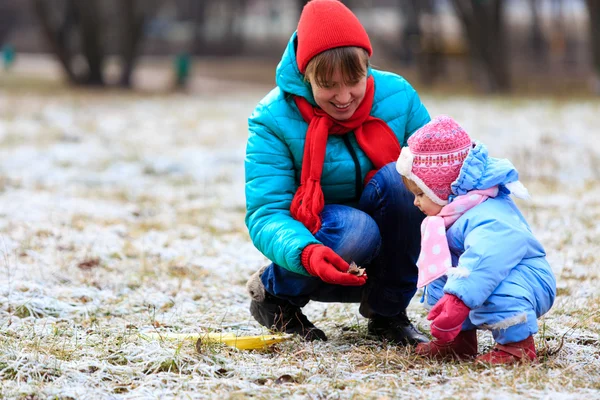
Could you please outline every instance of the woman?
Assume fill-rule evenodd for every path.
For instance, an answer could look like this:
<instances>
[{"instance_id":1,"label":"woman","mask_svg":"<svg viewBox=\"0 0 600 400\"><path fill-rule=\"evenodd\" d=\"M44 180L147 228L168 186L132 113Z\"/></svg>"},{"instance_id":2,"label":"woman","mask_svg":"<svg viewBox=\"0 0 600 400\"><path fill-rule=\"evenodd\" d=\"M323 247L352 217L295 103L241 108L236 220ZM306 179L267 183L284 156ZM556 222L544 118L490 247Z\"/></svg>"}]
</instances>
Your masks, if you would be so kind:
<instances>
[{"instance_id":1,"label":"woman","mask_svg":"<svg viewBox=\"0 0 600 400\"><path fill-rule=\"evenodd\" d=\"M369 319L368 330L370 334L397 344L415 344L428 341L408 320L405 309L416 291L417 269L415 264L419 251L420 236L419 227L424 216L413 204L412 194L405 188L394 166L401 147L412 133L431 119L413 88L401 76L371 69L368 64L372 51L367 33L355 15L338 0L313 0L303 8L296 33L292 35L276 73L277 86L258 105L249 119L249 135L245 160L246 178L247 225L254 244L272 263L253 274L247 285L251 298L250 314L262 325L279 331L298 334L307 340L326 340L326 334L310 322L300 309L311 300L330 302L361 302L360 313ZM359 276L348 273L350 261L366 268L366 275Z\"/></svg>"}]
</instances>

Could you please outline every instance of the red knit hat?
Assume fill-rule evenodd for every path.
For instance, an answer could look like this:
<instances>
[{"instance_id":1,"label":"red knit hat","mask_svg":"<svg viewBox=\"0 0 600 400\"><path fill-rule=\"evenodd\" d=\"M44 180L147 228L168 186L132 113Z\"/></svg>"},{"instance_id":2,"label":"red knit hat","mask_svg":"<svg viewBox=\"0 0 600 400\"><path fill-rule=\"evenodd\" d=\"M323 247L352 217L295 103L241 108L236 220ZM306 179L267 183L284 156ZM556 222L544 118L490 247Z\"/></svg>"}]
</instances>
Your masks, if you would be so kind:
<instances>
[{"instance_id":1,"label":"red knit hat","mask_svg":"<svg viewBox=\"0 0 600 400\"><path fill-rule=\"evenodd\" d=\"M447 116L438 116L418 130L408 139L408 147L403 148L397 163L397 169L400 174L411 180L435 203L443 206L447 204L451 191L451 186L458 176L464 161L473 145L469 136L455 120Z\"/></svg>"},{"instance_id":2,"label":"red knit hat","mask_svg":"<svg viewBox=\"0 0 600 400\"><path fill-rule=\"evenodd\" d=\"M312 0L304 6L298 25L297 31L298 43L296 55L298 67L301 73L305 72L307 64L316 55L330 49L349 46L359 47L365 49L371 57L372 50L369 38L364 28L356 16L339 0Z\"/></svg>"}]
</instances>

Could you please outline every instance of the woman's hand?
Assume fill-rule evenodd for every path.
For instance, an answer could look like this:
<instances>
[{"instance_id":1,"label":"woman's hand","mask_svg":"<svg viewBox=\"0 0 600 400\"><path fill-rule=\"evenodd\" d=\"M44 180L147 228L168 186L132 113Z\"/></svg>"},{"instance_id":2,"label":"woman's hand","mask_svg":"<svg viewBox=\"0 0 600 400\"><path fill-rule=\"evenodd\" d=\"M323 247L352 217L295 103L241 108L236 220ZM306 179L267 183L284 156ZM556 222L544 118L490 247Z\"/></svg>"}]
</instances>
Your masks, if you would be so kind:
<instances>
[{"instance_id":1,"label":"woman's hand","mask_svg":"<svg viewBox=\"0 0 600 400\"><path fill-rule=\"evenodd\" d=\"M427 317L428 320L432 321L431 326L431 334L441 341L448 342L453 340L461 331L462 325L469 315L470 309L456 296L449 294L445 294L430 311Z\"/></svg>"},{"instance_id":2,"label":"woman's hand","mask_svg":"<svg viewBox=\"0 0 600 400\"><path fill-rule=\"evenodd\" d=\"M329 247L318 244L308 245L302 252L301 259L303 265L309 274L315 276L328 283L346 286L360 286L366 284L367 275L358 276L348 273L349 268L349 264L345 261Z\"/></svg>"}]
</instances>

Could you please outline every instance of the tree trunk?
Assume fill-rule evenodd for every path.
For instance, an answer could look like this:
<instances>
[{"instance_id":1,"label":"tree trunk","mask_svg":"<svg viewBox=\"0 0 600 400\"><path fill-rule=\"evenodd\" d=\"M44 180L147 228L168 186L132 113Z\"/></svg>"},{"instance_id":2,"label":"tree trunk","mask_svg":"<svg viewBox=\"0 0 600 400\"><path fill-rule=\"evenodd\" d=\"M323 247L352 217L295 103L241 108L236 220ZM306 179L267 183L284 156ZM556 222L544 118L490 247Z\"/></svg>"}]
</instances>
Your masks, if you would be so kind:
<instances>
[{"instance_id":1,"label":"tree trunk","mask_svg":"<svg viewBox=\"0 0 600 400\"><path fill-rule=\"evenodd\" d=\"M296 0L296 7L298 11L298 15L299 17L304 7L308 2L310 0Z\"/></svg>"},{"instance_id":2,"label":"tree trunk","mask_svg":"<svg viewBox=\"0 0 600 400\"><path fill-rule=\"evenodd\" d=\"M119 83L121 87L131 88L131 77L135 66L135 62L137 58L137 51L142 38L145 16L142 12L137 16L136 9L136 0L121 0L121 4L123 20L122 33L122 50L121 54L122 58L122 69Z\"/></svg>"},{"instance_id":3,"label":"tree trunk","mask_svg":"<svg viewBox=\"0 0 600 400\"><path fill-rule=\"evenodd\" d=\"M192 18L194 25L194 37L193 50L194 54L202 54L205 52L206 42L203 33L206 18L207 14L207 7L209 0L203 1L190 0L192 1Z\"/></svg>"},{"instance_id":4,"label":"tree trunk","mask_svg":"<svg viewBox=\"0 0 600 400\"><path fill-rule=\"evenodd\" d=\"M236 31L236 21L245 13L246 5L246 0L229 0L229 6L224 19L227 27L228 27L223 40L223 46L224 54L229 55L236 54L240 52L243 46L243 38L239 30Z\"/></svg>"},{"instance_id":5,"label":"tree trunk","mask_svg":"<svg viewBox=\"0 0 600 400\"><path fill-rule=\"evenodd\" d=\"M88 73L84 83L90 85L104 86L103 70L104 56L101 37L102 29L99 27L101 23L97 0L88 0L84 2L77 0L71 0L75 4L80 20L80 31L82 39L82 50L88 65Z\"/></svg>"},{"instance_id":6,"label":"tree trunk","mask_svg":"<svg viewBox=\"0 0 600 400\"><path fill-rule=\"evenodd\" d=\"M401 40L401 60L408 65L416 64L420 81L426 85L431 85L441 72L443 67L442 45L436 19L435 5L433 1L429 0L400 0L400 7L405 23ZM421 28L421 17L425 15L429 16L425 25Z\"/></svg>"},{"instance_id":7,"label":"tree trunk","mask_svg":"<svg viewBox=\"0 0 600 400\"><path fill-rule=\"evenodd\" d=\"M64 40L66 30L64 26L62 30L58 30L51 24L49 10L46 8L44 0L32 0L33 9L40 23L43 34L52 51L55 55L63 68L65 74L71 83L75 84L79 84L80 80L73 70L71 64L72 55L68 47L67 40Z\"/></svg>"},{"instance_id":8,"label":"tree trunk","mask_svg":"<svg viewBox=\"0 0 600 400\"><path fill-rule=\"evenodd\" d=\"M13 27L15 23L16 16L16 12L11 4L2 4L0 1L0 49L4 43L6 37L7 38Z\"/></svg>"},{"instance_id":9,"label":"tree trunk","mask_svg":"<svg viewBox=\"0 0 600 400\"><path fill-rule=\"evenodd\" d=\"M590 19L589 23L590 29L590 38L594 75L593 89L595 93L600 95L600 0L586 0Z\"/></svg>"},{"instance_id":10,"label":"tree trunk","mask_svg":"<svg viewBox=\"0 0 600 400\"><path fill-rule=\"evenodd\" d=\"M542 66L546 65L547 61L546 52L546 44L542 33L539 12L539 0L529 0L529 4L531 13L531 22L530 43L535 59L537 65Z\"/></svg>"},{"instance_id":11,"label":"tree trunk","mask_svg":"<svg viewBox=\"0 0 600 400\"><path fill-rule=\"evenodd\" d=\"M472 56L484 73L485 77L486 89L493 92L509 91L510 87L509 64L504 35L503 0L453 0L454 6L465 29Z\"/></svg>"},{"instance_id":12,"label":"tree trunk","mask_svg":"<svg viewBox=\"0 0 600 400\"><path fill-rule=\"evenodd\" d=\"M118 83L124 87L131 87L131 79L138 53L140 43L143 37L143 27L148 16L155 12L158 6L162 4L162 0L143 1L135 0L115 0L116 10L110 20L105 20L106 2L99 0L67 0L60 3L65 5L64 9L56 10L56 2L51 2L47 0L31 0L35 12L41 24L43 32L53 52L59 60L67 76L72 83L80 85L93 85L102 86L106 85L104 70L105 53L104 40L109 37L118 42L117 50L121 57L122 69ZM73 63L75 54L83 56L87 68L80 71ZM52 11L60 11L60 20L59 24L53 24ZM47 5L52 4L54 9Z\"/></svg>"},{"instance_id":13,"label":"tree trunk","mask_svg":"<svg viewBox=\"0 0 600 400\"><path fill-rule=\"evenodd\" d=\"M421 13L421 9L419 0L400 0L398 4L400 12L404 22L400 40L400 61L406 65L412 65L416 63L416 60L421 51L421 31L419 22Z\"/></svg>"}]
</instances>

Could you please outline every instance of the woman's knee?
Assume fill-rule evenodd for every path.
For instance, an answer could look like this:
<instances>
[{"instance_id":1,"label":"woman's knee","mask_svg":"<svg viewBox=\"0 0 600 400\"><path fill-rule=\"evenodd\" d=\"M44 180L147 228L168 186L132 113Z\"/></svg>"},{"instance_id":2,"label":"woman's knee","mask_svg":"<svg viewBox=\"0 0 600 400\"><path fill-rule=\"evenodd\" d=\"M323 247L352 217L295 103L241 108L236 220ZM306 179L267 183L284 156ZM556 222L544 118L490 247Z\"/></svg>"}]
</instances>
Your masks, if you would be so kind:
<instances>
[{"instance_id":1,"label":"woman's knee","mask_svg":"<svg viewBox=\"0 0 600 400\"><path fill-rule=\"evenodd\" d=\"M386 165L379 170L368 183L362 196L360 202L361 209L365 210L372 209L377 202L384 201L389 204L405 209L407 208L411 210L418 209L413 205L414 198L413 194L407 189L402 180L401 176L397 171L393 162Z\"/></svg>"},{"instance_id":2,"label":"woman's knee","mask_svg":"<svg viewBox=\"0 0 600 400\"><path fill-rule=\"evenodd\" d=\"M383 236L402 240L413 244L412 247L418 246L419 240L419 227L425 215L414 204L414 195L407 189L402 180L400 174L396 171L394 162L383 167L372 179L368 184L358 206L372 216L379 225Z\"/></svg>"},{"instance_id":3,"label":"woman's knee","mask_svg":"<svg viewBox=\"0 0 600 400\"><path fill-rule=\"evenodd\" d=\"M322 226L319 232L314 236L324 244L330 247L347 261L354 261L359 264L368 262L377 255L381 242L381 237L378 226L371 216L362 211L352 207L337 205L327 205L322 212Z\"/></svg>"}]
</instances>

